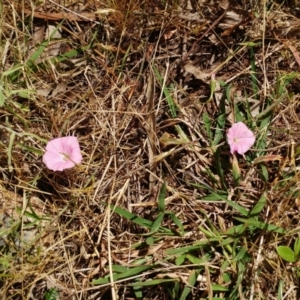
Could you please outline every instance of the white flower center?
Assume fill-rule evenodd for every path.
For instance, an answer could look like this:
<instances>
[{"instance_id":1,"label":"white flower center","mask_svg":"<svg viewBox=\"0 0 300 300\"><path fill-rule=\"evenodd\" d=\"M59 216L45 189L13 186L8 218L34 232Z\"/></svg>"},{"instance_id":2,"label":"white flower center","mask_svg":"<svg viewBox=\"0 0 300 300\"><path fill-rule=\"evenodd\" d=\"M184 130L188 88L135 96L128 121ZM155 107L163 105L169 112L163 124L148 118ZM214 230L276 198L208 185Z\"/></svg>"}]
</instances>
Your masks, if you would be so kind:
<instances>
[{"instance_id":1,"label":"white flower center","mask_svg":"<svg viewBox=\"0 0 300 300\"><path fill-rule=\"evenodd\" d=\"M66 153L60 152L62 153L60 153L63 160L66 161L70 160L70 155Z\"/></svg>"}]
</instances>

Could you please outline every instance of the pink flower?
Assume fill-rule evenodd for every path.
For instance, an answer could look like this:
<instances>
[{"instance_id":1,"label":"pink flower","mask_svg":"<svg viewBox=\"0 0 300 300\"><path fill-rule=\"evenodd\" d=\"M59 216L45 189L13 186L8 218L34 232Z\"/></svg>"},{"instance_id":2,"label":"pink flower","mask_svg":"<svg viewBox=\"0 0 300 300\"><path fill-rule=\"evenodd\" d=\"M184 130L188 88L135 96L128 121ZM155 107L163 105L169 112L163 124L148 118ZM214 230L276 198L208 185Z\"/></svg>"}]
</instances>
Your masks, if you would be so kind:
<instances>
[{"instance_id":1,"label":"pink flower","mask_svg":"<svg viewBox=\"0 0 300 300\"><path fill-rule=\"evenodd\" d=\"M255 137L253 133L244 123L240 122L233 124L231 128L228 131L227 135L228 143L230 147L230 150L232 154L236 152L242 155L248 151L253 145L255 142Z\"/></svg>"},{"instance_id":2,"label":"pink flower","mask_svg":"<svg viewBox=\"0 0 300 300\"><path fill-rule=\"evenodd\" d=\"M57 171L62 171L65 169L71 168L80 163L82 159L79 143L77 138L73 136L68 136L66 137L56 138L48 142L46 147L46 151L43 156L43 161L50 170Z\"/></svg>"}]
</instances>

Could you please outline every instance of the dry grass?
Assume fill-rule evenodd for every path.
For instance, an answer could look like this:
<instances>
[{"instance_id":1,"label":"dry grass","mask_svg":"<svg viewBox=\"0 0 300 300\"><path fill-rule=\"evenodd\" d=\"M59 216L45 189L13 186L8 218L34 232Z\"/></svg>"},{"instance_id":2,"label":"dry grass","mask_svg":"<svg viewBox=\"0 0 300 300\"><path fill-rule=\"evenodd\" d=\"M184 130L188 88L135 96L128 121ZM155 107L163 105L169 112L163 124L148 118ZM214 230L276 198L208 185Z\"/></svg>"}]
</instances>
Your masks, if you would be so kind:
<instances>
[{"instance_id":1,"label":"dry grass","mask_svg":"<svg viewBox=\"0 0 300 300\"><path fill-rule=\"evenodd\" d=\"M299 158L299 73L299 8L296 1L271 2L253 1L169 1L151 0L127 1L93 0L85 2L49 1L39 2L5 0L1 4L1 44L0 127L1 199L0 258L1 276L0 295L6 299L299 299ZM74 169L58 172L48 171L41 159L47 140L66 135L78 136L83 156L83 163ZM226 130L235 121L244 121L255 133L258 141L245 157L238 156L240 177L236 179L232 169L232 160L226 140ZM214 88L210 79L216 73L217 84Z\"/></svg>"}]
</instances>

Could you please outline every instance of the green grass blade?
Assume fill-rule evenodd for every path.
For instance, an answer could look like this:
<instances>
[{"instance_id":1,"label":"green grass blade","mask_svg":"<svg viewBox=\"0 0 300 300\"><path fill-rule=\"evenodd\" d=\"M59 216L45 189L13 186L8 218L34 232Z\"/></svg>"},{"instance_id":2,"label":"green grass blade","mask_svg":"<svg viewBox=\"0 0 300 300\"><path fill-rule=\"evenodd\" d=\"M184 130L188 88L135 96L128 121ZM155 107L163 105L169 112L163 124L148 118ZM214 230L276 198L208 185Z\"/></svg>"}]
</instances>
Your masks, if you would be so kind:
<instances>
[{"instance_id":1,"label":"green grass blade","mask_svg":"<svg viewBox=\"0 0 300 300\"><path fill-rule=\"evenodd\" d=\"M250 212L249 216L252 217L258 215L263 209L267 201L265 194L263 194L255 205Z\"/></svg>"},{"instance_id":2,"label":"green grass blade","mask_svg":"<svg viewBox=\"0 0 300 300\"><path fill-rule=\"evenodd\" d=\"M252 225L254 227L258 229L267 230L265 231L275 232L283 234L285 233L285 230L282 228L278 226L271 224L269 224L251 219L245 219L237 217L233 218L248 225Z\"/></svg>"},{"instance_id":3,"label":"green grass blade","mask_svg":"<svg viewBox=\"0 0 300 300\"><path fill-rule=\"evenodd\" d=\"M155 286L160 284L173 282L181 280L179 278L177 279L155 279L147 281L142 282L138 282L130 284L129 285L129 286L133 286L137 287L138 286L142 287L147 286L151 286L155 285Z\"/></svg>"},{"instance_id":4,"label":"green grass blade","mask_svg":"<svg viewBox=\"0 0 300 300\"><path fill-rule=\"evenodd\" d=\"M164 182L160 190L158 197L158 208L160 212L164 212L165 210L165 205L166 189L166 182Z\"/></svg>"},{"instance_id":5,"label":"green grass blade","mask_svg":"<svg viewBox=\"0 0 300 300\"><path fill-rule=\"evenodd\" d=\"M137 267L129 268L124 272L119 274L115 274L113 275L114 279L114 282L119 280L132 277L138 275L155 267L154 265L152 266L141 266ZM106 284L110 282L110 280L109 276L107 277L93 280L92 283L94 285L101 285Z\"/></svg>"},{"instance_id":6,"label":"green grass blade","mask_svg":"<svg viewBox=\"0 0 300 300\"><path fill-rule=\"evenodd\" d=\"M195 271L192 271L188 279L188 282L189 286L185 286L183 291L179 299L180 300L185 300L191 292L192 288L195 284L197 280L198 274L199 276L199 271L197 270L193 270Z\"/></svg>"}]
</instances>

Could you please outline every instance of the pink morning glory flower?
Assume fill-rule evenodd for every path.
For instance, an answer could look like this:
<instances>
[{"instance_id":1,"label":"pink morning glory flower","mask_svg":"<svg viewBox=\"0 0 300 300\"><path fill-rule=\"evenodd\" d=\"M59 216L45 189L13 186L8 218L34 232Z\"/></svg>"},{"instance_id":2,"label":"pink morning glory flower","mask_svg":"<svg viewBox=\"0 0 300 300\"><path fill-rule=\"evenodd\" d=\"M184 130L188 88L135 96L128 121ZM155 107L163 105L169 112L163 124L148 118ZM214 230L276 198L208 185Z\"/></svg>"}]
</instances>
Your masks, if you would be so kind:
<instances>
[{"instance_id":1,"label":"pink morning glory flower","mask_svg":"<svg viewBox=\"0 0 300 300\"><path fill-rule=\"evenodd\" d=\"M43 156L43 161L48 169L55 171L62 171L66 169L71 168L80 163L82 159L79 143L77 138L73 136L68 136L66 137L56 138L48 142L46 147L46 151Z\"/></svg>"},{"instance_id":2,"label":"pink morning glory flower","mask_svg":"<svg viewBox=\"0 0 300 300\"><path fill-rule=\"evenodd\" d=\"M240 122L233 124L231 128L229 129L227 134L228 144L229 144L231 153L233 154L236 152L242 155L248 151L253 145L255 142L255 137L253 133L244 123Z\"/></svg>"}]
</instances>

